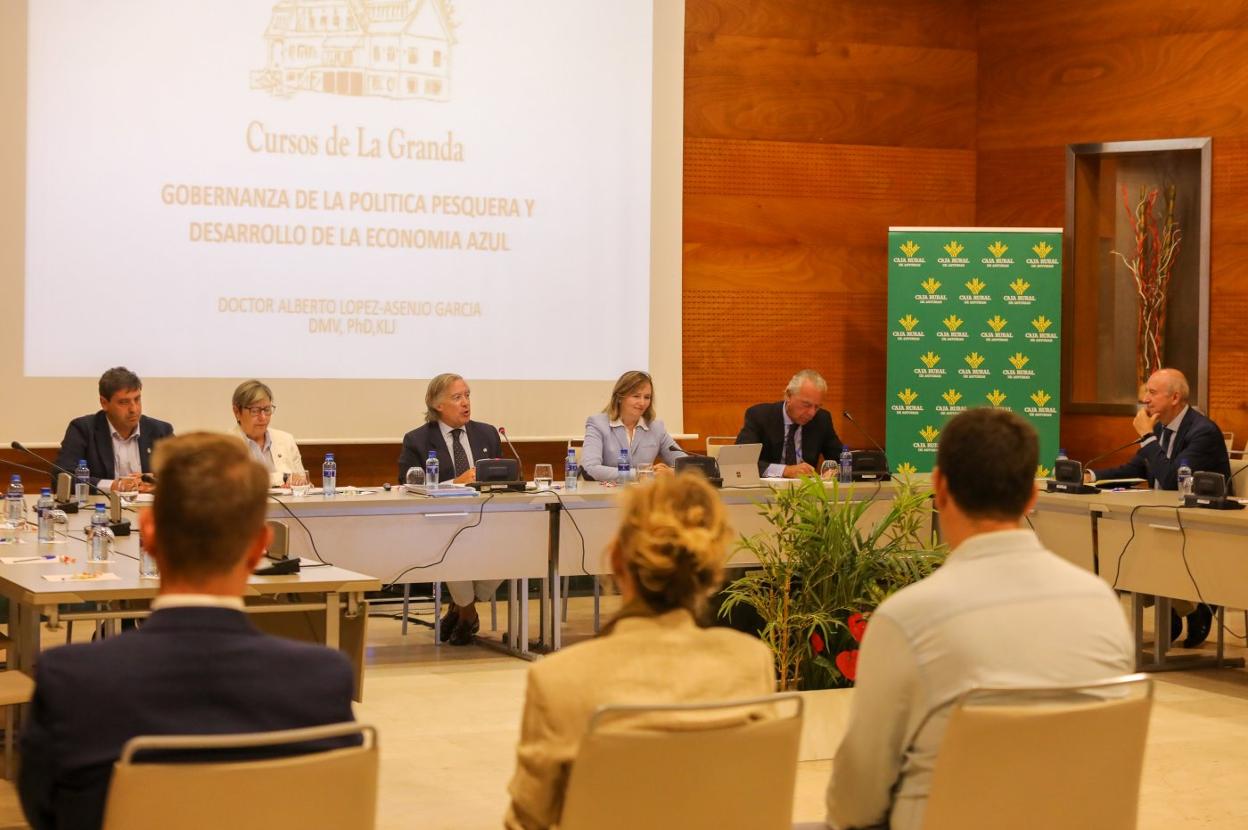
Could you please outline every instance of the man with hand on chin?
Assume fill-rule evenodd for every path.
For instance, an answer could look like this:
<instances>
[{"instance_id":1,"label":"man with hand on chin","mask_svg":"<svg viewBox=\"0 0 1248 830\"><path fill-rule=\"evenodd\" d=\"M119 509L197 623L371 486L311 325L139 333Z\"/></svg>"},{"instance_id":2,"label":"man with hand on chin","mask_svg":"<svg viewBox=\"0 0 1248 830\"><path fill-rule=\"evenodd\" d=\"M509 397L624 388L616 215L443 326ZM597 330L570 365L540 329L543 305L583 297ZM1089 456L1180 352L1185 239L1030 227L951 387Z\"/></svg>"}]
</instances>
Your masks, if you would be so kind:
<instances>
[{"instance_id":1,"label":"man with hand on chin","mask_svg":"<svg viewBox=\"0 0 1248 830\"><path fill-rule=\"evenodd\" d=\"M1178 468L1185 464L1194 472L1217 472L1230 479L1229 458L1221 429L1217 424L1189 405L1190 387L1183 373L1174 368L1163 368L1152 374L1147 381L1141 400L1144 405L1135 415L1133 427L1141 440L1136 454L1126 463L1118 467L1084 472L1087 481L1123 478L1142 478L1157 490L1178 490ZM1188 635L1184 642L1184 647L1195 648L1207 638L1212 622L1212 610L1207 606L1180 600L1172 600L1172 640L1181 632L1181 616L1188 617Z\"/></svg>"}]
</instances>

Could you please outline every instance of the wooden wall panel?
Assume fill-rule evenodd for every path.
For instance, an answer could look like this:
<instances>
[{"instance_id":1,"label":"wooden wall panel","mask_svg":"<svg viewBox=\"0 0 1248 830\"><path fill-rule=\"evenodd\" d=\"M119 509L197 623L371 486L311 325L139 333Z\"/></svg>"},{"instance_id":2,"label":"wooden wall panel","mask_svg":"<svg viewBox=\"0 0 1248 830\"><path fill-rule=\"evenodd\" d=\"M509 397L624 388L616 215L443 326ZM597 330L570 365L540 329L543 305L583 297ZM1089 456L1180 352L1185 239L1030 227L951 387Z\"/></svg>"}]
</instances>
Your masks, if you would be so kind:
<instances>
[{"instance_id":1,"label":"wooden wall panel","mask_svg":"<svg viewBox=\"0 0 1248 830\"><path fill-rule=\"evenodd\" d=\"M868 3L825 0L686 0L686 32L692 34L735 35L784 38L803 37L816 40L890 44L932 47L974 51L976 42L975 15L976 0L874 0Z\"/></svg>"},{"instance_id":2,"label":"wooden wall panel","mask_svg":"<svg viewBox=\"0 0 1248 830\"><path fill-rule=\"evenodd\" d=\"M1109 0L1093 4L1063 0L1040 4L1015 0L979 4L977 220L980 224L1060 225L1065 221L1065 146L1069 143L1204 136L1213 138L1210 347L1210 414L1224 429L1235 431L1239 445L1248 437L1248 341L1241 332L1248 309L1248 110L1242 105L1248 90L1248 0L1209 3L1196 0ZM1073 457L1089 457L1132 437L1127 417L1063 416L1063 442Z\"/></svg>"}]
</instances>

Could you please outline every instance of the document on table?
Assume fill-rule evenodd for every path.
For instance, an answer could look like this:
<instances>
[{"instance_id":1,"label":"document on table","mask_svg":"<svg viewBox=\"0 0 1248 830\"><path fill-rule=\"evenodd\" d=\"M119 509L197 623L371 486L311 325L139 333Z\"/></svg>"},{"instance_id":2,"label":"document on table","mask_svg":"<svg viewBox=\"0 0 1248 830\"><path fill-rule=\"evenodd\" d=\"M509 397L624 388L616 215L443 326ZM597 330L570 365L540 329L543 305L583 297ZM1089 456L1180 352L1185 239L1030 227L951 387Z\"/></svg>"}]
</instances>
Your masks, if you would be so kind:
<instances>
[{"instance_id":1,"label":"document on table","mask_svg":"<svg viewBox=\"0 0 1248 830\"><path fill-rule=\"evenodd\" d=\"M94 573L52 574L43 576L44 579L51 582L60 582L105 581L116 581L121 579L120 575L110 572Z\"/></svg>"}]
</instances>

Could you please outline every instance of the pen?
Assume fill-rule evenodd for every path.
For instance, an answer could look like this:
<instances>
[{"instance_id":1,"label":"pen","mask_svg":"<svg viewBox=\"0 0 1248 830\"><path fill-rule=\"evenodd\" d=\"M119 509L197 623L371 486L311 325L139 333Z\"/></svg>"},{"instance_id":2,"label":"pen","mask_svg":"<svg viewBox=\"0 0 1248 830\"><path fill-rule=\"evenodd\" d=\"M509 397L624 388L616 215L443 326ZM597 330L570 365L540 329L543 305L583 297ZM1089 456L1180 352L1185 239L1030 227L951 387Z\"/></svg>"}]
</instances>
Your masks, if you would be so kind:
<instances>
[{"instance_id":1,"label":"pen","mask_svg":"<svg viewBox=\"0 0 1248 830\"><path fill-rule=\"evenodd\" d=\"M34 563L58 558L54 555L45 555L41 556L31 557L22 559L14 560L12 564Z\"/></svg>"}]
</instances>

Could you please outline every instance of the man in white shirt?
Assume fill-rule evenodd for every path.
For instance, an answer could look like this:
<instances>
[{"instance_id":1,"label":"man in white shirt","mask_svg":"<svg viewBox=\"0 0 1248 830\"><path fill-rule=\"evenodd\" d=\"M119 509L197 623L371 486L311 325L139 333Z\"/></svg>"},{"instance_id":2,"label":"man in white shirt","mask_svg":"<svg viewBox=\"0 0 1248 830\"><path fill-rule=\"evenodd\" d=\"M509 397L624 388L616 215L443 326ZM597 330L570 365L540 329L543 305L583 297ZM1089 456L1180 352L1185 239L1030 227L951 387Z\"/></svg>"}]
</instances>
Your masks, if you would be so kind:
<instances>
[{"instance_id":1,"label":"man in white shirt","mask_svg":"<svg viewBox=\"0 0 1248 830\"><path fill-rule=\"evenodd\" d=\"M828 826L841 829L882 827L903 830L920 829L935 762L953 701L962 693L976 687L1075 685L1130 673L1135 651L1118 598L1102 580L1047 551L1032 532L1018 526L1034 503L1038 449L1035 431L1019 417L1005 410L972 409L952 419L942 432L932 482L942 533L952 553L935 574L890 596L870 617L857 668L857 680L846 735L837 753L828 790Z\"/></svg>"}]
</instances>

